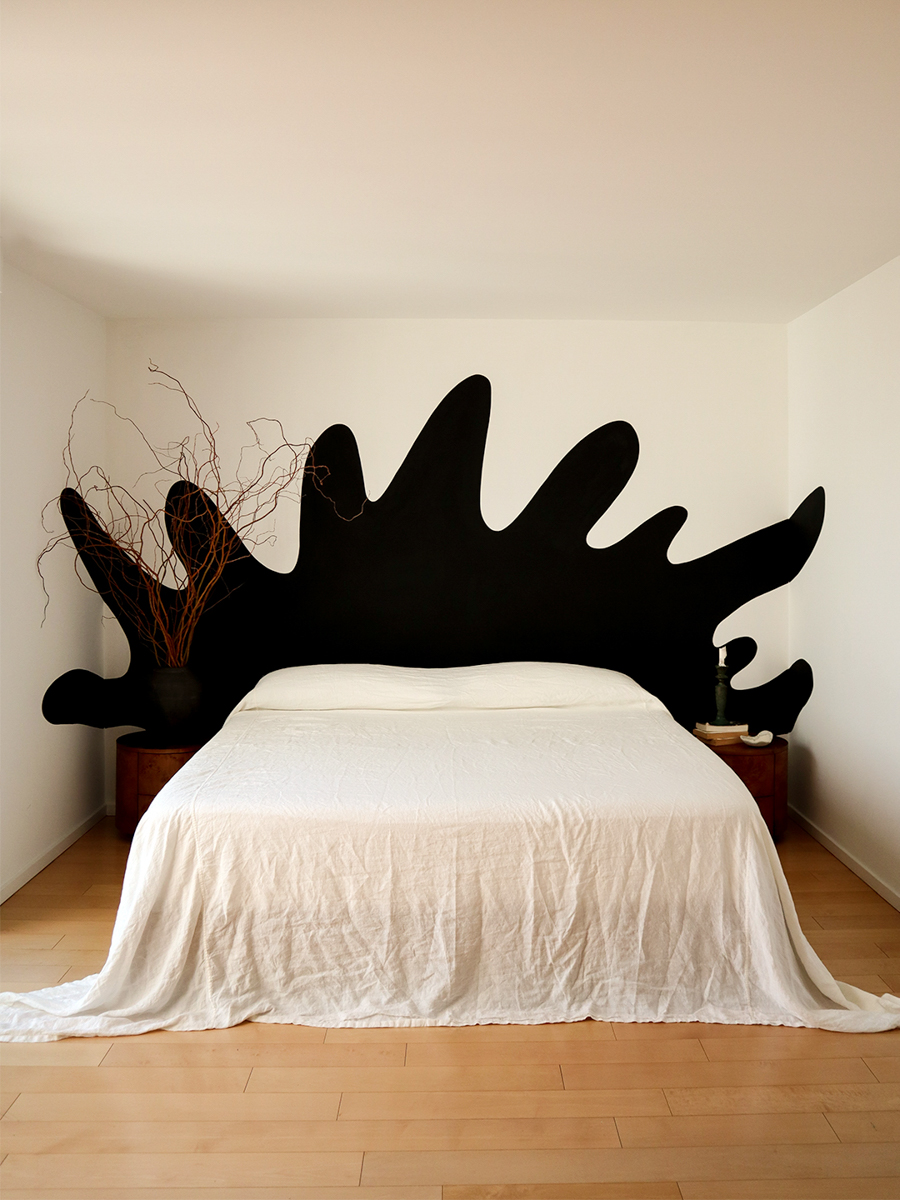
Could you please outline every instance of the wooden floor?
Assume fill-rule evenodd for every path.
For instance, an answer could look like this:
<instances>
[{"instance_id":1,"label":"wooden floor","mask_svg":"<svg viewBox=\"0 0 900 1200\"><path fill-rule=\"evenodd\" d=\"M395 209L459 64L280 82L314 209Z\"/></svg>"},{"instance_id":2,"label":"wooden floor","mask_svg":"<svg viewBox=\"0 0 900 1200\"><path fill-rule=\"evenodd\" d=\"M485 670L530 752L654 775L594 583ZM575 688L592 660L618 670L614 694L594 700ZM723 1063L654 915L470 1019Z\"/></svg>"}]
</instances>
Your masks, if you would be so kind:
<instances>
[{"instance_id":1,"label":"wooden floor","mask_svg":"<svg viewBox=\"0 0 900 1200\"><path fill-rule=\"evenodd\" d=\"M900 1033L845 1035L811 1030L701 1025L616 1025L587 1021L576 1025L412 1030L338 1030L249 1024L230 1030L3 1046L3 1198L282 1198L418 1200L600 1200L695 1200L900 1198ZM128 847L105 820L2 906L5 987L25 990L76 978L101 968L110 934ZM794 827L780 850L807 936L835 975L872 991L900 990L900 915L818 844Z\"/></svg>"}]
</instances>

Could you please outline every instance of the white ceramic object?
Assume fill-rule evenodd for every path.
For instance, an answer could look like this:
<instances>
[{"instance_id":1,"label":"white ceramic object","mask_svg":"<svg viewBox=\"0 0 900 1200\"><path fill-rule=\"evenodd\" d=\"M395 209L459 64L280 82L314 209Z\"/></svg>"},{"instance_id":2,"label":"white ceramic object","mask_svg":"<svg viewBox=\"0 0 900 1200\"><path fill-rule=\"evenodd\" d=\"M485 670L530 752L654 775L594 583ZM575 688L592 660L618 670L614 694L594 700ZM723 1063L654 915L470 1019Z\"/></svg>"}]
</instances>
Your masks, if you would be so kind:
<instances>
[{"instance_id":1,"label":"white ceramic object","mask_svg":"<svg viewBox=\"0 0 900 1200\"><path fill-rule=\"evenodd\" d=\"M748 746L761 747L767 746L774 740L774 735L771 731L763 730L754 736L746 735L740 735L741 742Z\"/></svg>"}]
</instances>

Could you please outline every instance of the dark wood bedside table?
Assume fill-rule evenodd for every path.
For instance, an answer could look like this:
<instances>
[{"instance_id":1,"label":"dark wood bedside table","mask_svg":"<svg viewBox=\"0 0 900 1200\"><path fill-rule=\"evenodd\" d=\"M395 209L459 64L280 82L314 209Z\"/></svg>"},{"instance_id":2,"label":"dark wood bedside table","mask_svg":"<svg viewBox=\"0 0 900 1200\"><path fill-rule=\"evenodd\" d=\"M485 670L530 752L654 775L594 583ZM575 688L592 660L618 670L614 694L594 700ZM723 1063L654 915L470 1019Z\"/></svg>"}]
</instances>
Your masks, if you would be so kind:
<instances>
[{"instance_id":1,"label":"dark wood bedside table","mask_svg":"<svg viewBox=\"0 0 900 1200\"><path fill-rule=\"evenodd\" d=\"M777 736L768 747L750 747L740 742L718 746L709 746L741 779L755 799L774 840L779 840L785 831L787 817L788 742Z\"/></svg>"},{"instance_id":2,"label":"dark wood bedside table","mask_svg":"<svg viewBox=\"0 0 900 1200\"><path fill-rule=\"evenodd\" d=\"M131 838L139 820L156 795L169 780L199 749L199 745L160 747L158 740L145 733L133 733L118 737L116 749L116 801L115 822L118 833Z\"/></svg>"}]
</instances>

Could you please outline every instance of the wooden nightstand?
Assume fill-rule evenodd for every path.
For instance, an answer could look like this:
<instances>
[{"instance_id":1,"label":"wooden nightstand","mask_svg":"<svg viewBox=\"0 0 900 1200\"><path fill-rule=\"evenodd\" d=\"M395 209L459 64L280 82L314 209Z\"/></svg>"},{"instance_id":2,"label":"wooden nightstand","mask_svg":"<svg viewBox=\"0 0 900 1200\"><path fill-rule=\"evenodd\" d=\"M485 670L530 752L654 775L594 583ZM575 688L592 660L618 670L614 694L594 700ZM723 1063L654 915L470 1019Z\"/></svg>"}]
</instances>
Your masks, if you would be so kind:
<instances>
[{"instance_id":1,"label":"wooden nightstand","mask_svg":"<svg viewBox=\"0 0 900 1200\"><path fill-rule=\"evenodd\" d=\"M131 733L117 738L116 761L116 803L115 822L118 833L131 838L139 820L156 795L169 780L196 752L201 746L160 747L151 736L145 733Z\"/></svg>"},{"instance_id":2,"label":"wooden nightstand","mask_svg":"<svg viewBox=\"0 0 900 1200\"><path fill-rule=\"evenodd\" d=\"M774 839L778 841L786 829L787 813L788 744L783 738L775 738L768 747L751 747L739 742L718 747L709 746L742 780L755 799Z\"/></svg>"}]
</instances>

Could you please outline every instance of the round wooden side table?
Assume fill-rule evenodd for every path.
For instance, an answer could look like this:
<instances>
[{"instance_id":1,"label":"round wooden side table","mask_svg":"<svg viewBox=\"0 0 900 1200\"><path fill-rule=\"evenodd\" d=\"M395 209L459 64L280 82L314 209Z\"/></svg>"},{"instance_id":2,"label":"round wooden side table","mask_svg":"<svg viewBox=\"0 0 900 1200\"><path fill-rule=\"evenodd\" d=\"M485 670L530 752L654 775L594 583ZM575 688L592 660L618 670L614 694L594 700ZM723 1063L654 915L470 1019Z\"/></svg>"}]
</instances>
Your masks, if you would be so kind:
<instances>
[{"instance_id":1,"label":"round wooden side table","mask_svg":"<svg viewBox=\"0 0 900 1200\"><path fill-rule=\"evenodd\" d=\"M131 838L140 819L156 795L169 780L199 749L199 745L161 747L157 739L143 732L122 735L117 739L116 754L116 802L115 821L117 830L123 836Z\"/></svg>"},{"instance_id":2,"label":"round wooden side table","mask_svg":"<svg viewBox=\"0 0 900 1200\"><path fill-rule=\"evenodd\" d=\"M710 747L741 779L754 797L775 841L784 835L787 820L788 742L783 738L775 737L768 747L751 747L740 742Z\"/></svg>"}]
</instances>

